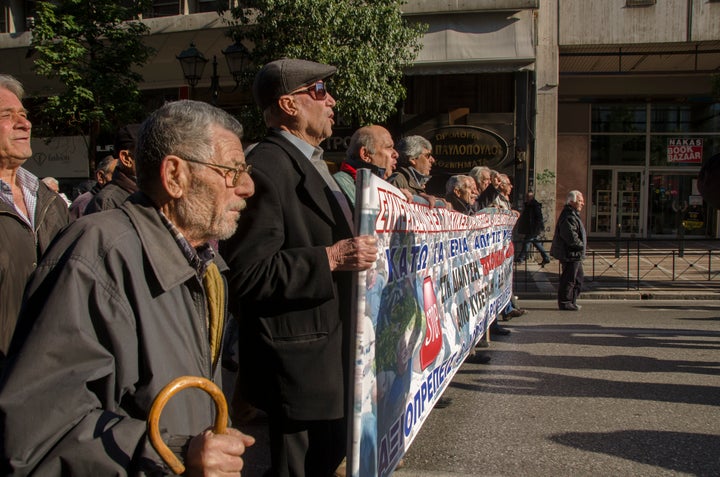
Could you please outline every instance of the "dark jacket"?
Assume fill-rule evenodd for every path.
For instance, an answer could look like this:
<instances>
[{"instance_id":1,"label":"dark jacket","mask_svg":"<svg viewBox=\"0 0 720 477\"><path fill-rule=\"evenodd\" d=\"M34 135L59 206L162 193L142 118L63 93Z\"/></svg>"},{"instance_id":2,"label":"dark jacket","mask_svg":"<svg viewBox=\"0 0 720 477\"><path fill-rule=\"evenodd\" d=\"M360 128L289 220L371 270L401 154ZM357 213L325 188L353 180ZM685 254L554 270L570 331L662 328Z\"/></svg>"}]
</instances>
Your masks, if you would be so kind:
<instances>
[{"instance_id":1,"label":"dark jacket","mask_svg":"<svg viewBox=\"0 0 720 477\"><path fill-rule=\"evenodd\" d=\"M533 198L532 200L526 202L523 210L518 219L517 228L517 232L525 235L529 237L536 237L541 234L544 228L544 220L542 212L542 206L538 201Z\"/></svg>"},{"instance_id":2,"label":"dark jacket","mask_svg":"<svg viewBox=\"0 0 720 477\"><path fill-rule=\"evenodd\" d=\"M500 194L498 190L491 184L477 197L475 210L481 210L492 206L496 199Z\"/></svg>"},{"instance_id":3,"label":"dark jacket","mask_svg":"<svg viewBox=\"0 0 720 477\"><path fill-rule=\"evenodd\" d=\"M85 209L92 199L104 186L96 182L91 189L79 195L71 204L69 208L69 212L72 220L74 220L84 215L85 213Z\"/></svg>"},{"instance_id":4,"label":"dark jacket","mask_svg":"<svg viewBox=\"0 0 720 477\"><path fill-rule=\"evenodd\" d=\"M253 166L255 193L239 220L238 230L234 237L220 244L220 250L229 266L231 310L239 315L241 364L238 384L244 397L260 408L298 420L324 420L342 418L345 410L345 380L347 376L350 309L351 272L330 272L326 247L352 235L346 220L324 180L305 156L285 138L273 131L248 154L247 162Z\"/></svg>"},{"instance_id":5,"label":"dark jacket","mask_svg":"<svg viewBox=\"0 0 720 477\"><path fill-rule=\"evenodd\" d=\"M61 234L46 255L28 286L28 301L11 348L7 379L0 391L0 417L4 454L15 468L15 474L97 476L150 474L165 468L146 437L146 419L153 399L168 382L182 375L202 376L220 382L220 366L212 367L205 315L205 293L201 282L149 201L136 194L120 208L78 219ZM210 396L198 391L183 391L172 398L162 413L161 432L177 448L214 423L214 405ZM34 323L31 331L24 325Z\"/></svg>"},{"instance_id":6,"label":"dark jacket","mask_svg":"<svg viewBox=\"0 0 720 477\"><path fill-rule=\"evenodd\" d=\"M38 190L35 214L35 231L16 213L14 208L0 200L0 368L6 355L11 338L17 322L24 290L28 279L51 242L60 230L70 222L67 205L61 197L40 181Z\"/></svg>"},{"instance_id":7,"label":"dark jacket","mask_svg":"<svg viewBox=\"0 0 720 477\"><path fill-rule=\"evenodd\" d=\"M92 198L86 207L84 213L86 215L101 211L119 207L131 194L135 193L138 189L136 182L133 178L124 173L122 170L116 169L113 174L112 180L107 184L96 194Z\"/></svg>"},{"instance_id":8,"label":"dark jacket","mask_svg":"<svg viewBox=\"0 0 720 477\"><path fill-rule=\"evenodd\" d=\"M466 203L455 194L451 192L445 196L445 200L449 202L452 206L455 211L471 216L475 214L474 206Z\"/></svg>"},{"instance_id":9,"label":"dark jacket","mask_svg":"<svg viewBox=\"0 0 720 477\"><path fill-rule=\"evenodd\" d=\"M418 195L421 193L425 193L425 186L420 184L417 180L415 172L410 170L410 167L399 167L395 173L394 173L388 178L388 182L398 188L403 189L408 189L413 194Z\"/></svg>"},{"instance_id":10,"label":"dark jacket","mask_svg":"<svg viewBox=\"0 0 720 477\"><path fill-rule=\"evenodd\" d=\"M551 256L561 261L581 261L585 258L586 242L586 232L578 211L567 203L562 211L558 219L550 251Z\"/></svg>"}]
</instances>

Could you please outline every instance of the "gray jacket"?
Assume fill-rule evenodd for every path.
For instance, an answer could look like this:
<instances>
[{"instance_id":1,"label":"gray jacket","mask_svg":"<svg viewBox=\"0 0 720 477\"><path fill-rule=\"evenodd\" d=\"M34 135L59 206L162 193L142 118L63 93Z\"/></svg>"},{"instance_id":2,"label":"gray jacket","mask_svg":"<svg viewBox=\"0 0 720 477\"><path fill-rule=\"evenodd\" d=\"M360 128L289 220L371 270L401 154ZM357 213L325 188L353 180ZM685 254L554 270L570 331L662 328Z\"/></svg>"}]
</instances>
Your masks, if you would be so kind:
<instances>
[{"instance_id":1,"label":"gray jacket","mask_svg":"<svg viewBox=\"0 0 720 477\"><path fill-rule=\"evenodd\" d=\"M586 242L587 238L585 229L578 212L571 205L566 204L557 221L554 235L550 251L551 256L561 261L581 261L585 258Z\"/></svg>"},{"instance_id":2,"label":"gray jacket","mask_svg":"<svg viewBox=\"0 0 720 477\"><path fill-rule=\"evenodd\" d=\"M425 186L419 184L413 171L411 171L409 166L407 167L399 167L396 172L389 177L387 181L396 187L402 189L408 189L413 194L418 195L425 192Z\"/></svg>"},{"instance_id":3,"label":"gray jacket","mask_svg":"<svg viewBox=\"0 0 720 477\"><path fill-rule=\"evenodd\" d=\"M157 211L142 194L135 194L120 208L80 218L65 230L47 253L28 286L26 307L20 325L34 324L17 330L23 347L14 341L0 394L0 418L3 453L15 471L12 475L73 475L82 476L157 475L169 472L149 443L146 434L146 419L153 399L168 382L182 375L202 376L220 382L219 366L212 367L205 313L205 293L201 282L158 215ZM161 432L175 450L214 423L214 401L202 391L186 390L172 398L162 413ZM227 269L217 255L219 269Z\"/></svg>"}]
</instances>

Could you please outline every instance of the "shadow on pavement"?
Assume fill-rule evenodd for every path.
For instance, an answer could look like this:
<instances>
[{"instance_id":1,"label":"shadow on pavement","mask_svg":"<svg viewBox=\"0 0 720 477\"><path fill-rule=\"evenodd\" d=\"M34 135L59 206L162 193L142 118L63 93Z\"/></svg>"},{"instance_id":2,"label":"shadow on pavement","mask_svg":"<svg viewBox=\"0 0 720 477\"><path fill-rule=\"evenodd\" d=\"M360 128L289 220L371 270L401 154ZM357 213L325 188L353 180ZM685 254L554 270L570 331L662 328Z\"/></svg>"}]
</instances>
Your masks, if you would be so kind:
<instances>
[{"instance_id":1,"label":"shadow on pavement","mask_svg":"<svg viewBox=\"0 0 720 477\"><path fill-rule=\"evenodd\" d=\"M716 476L720 467L720 455L717 451L720 447L720 437L715 435L660 431L627 430L608 433L568 433L556 435L550 437L554 442L577 449L619 457L640 463L655 466L685 474L699 476Z\"/></svg>"}]
</instances>

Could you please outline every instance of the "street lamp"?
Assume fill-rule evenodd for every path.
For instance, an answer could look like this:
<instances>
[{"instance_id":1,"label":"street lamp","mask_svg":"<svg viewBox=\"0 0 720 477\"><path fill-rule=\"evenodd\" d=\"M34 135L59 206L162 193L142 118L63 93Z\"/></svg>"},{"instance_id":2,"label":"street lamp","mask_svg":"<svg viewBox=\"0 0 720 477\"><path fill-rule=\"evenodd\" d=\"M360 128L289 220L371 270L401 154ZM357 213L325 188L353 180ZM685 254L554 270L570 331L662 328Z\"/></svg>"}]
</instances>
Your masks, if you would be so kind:
<instances>
[{"instance_id":1,"label":"street lamp","mask_svg":"<svg viewBox=\"0 0 720 477\"><path fill-rule=\"evenodd\" d=\"M222 90L219 83L220 78L217 72L217 60L215 55L213 55L213 70L210 89L212 98L211 103L216 106L219 92L228 93L234 92L239 86L242 75L249 63L249 53L245 46L238 42L235 43L225 48L222 52L225 56L230 71L235 82L235 86L230 90ZM193 90L201 78L205 66L209 60L196 48L194 43L191 43L189 48L183 51L176 57L180 63L185 79Z\"/></svg>"}]
</instances>

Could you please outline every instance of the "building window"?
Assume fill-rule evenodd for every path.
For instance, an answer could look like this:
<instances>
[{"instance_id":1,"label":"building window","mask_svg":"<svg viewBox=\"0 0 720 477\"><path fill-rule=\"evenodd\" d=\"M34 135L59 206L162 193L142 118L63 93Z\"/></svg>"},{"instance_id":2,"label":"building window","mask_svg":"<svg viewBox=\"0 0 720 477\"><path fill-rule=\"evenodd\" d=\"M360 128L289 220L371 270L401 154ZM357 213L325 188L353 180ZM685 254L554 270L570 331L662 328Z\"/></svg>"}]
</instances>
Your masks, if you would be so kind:
<instances>
[{"instance_id":1,"label":"building window","mask_svg":"<svg viewBox=\"0 0 720 477\"><path fill-rule=\"evenodd\" d=\"M592 166L601 165L645 165L646 147L646 137L643 135L597 135L592 137L591 142L591 162Z\"/></svg>"},{"instance_id":2,"label":"building window","mask_svg":"<svg viewBox=\"0 0 720 477\"><path fill-rule=\"evenodd\" d=\"M197 6L196 11L197 13L206 12L213 12L218 11L218 7L220 2L217 0L197 0Z\"/></svg>"},{"instance_id":3,"label":"building window","mask_svg":"<svg viewBox=\"0 0 720 477\"><path fill-rule=\"evenodd\" d=\"M658 105L653 107L651 115L651 132L670 132L708 133L720 131L720 103L690 103L692 104L670 105Z\"/></svg>"},{"instance_id":4,"label":"building window","mask_svg":"<svg viewBox=\"0 0 720 477\"><path fill-rule=\"evenodd\" d=\"M181 6L182 2L175 0L153 0L151 12L150 17L160 17L178 15L182 14Z\"/></svg>"},{"instance_id":5,"label":"building window","mask_svg":"<svg viewBox=\"0 0 720 477\"><path fill-rule=\"evenodd\" d=\"M637 133L646 131L647 115L646 105L601 105L593 105L592 112L592 133Z\"/></svg>"},{"instance_id":6,"label":"building window","mask_svg":"<svg viewBox=\"0 0 720 477\"><path fill-rule=\"evenodd\" d=\"M656 4L656 0L626 0L626 6L629 7L642 7L653 6Z\"/></svg>"},{"instance_id":7,"label":"building window","mask_svg":"<svg viewBox=\"0 0 720 477\"><path fill-rule=\"evenodd\" d=\"M7 5L3 5L1 10L0 21L0 33L9 33L8 28L8 24L9 8Z\"/></svg>"}]
</instances>

